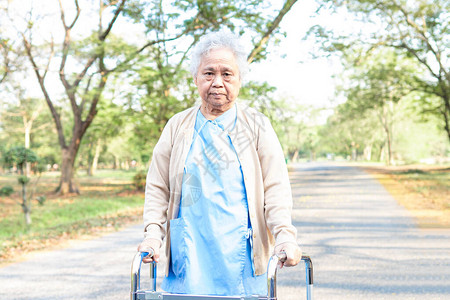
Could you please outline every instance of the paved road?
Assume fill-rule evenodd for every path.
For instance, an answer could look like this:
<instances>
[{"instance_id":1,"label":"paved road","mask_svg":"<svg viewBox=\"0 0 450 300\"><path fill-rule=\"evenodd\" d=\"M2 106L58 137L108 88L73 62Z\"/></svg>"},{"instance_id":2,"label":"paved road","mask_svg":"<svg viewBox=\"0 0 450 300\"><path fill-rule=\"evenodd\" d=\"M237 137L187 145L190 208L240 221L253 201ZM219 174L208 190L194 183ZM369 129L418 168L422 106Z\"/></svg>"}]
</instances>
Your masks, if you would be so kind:
<instances>
[{"instance_id":1,"label":"paved road","mask_svg":"<svg viewBox=\"0 0 450 300\"><path fill-rule=\"evenodd\" d=\"M425 230L417 229L412 218L391 197L380 184L360 169L345 166L318 164L302 164L296 166L291 178L294 197L293 219L299 231L299 239L305 252L311 255L314 263L315 278L314 295L317 299L450 299L450 230ZM66 249L32 255L28 261L0 268L0 299L128 299L130 263L141 237L141 226L135 226L97 239L80 242ZM304 299L304 271L302 266L280 270L278 288L280 300Z\"/></svg>"}]
</instances>

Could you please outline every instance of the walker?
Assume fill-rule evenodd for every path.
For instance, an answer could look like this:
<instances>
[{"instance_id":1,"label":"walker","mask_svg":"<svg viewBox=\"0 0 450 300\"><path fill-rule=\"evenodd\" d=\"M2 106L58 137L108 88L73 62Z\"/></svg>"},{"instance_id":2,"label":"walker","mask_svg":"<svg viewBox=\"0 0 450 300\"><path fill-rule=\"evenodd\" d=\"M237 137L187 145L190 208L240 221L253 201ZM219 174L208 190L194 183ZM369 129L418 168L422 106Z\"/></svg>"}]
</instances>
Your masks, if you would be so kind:
<instances>
[{"instance_id":1,"label":"walker","mask_svg":"<svg viewBox=\"0 0 450 300\"><path fill-rule=\"evenodd\" d=\"M150 264L150 274L151 286L150 290L140 290L140 272L143 258L150 254L146 252L142 253L138 252L133 259L131 271L131 286L130 299L133 300L277 300L276 282L277 268L278 262L283 262L286 258L286 254L283 252L272 256L269 260L267 271L267 275L268 295L233 296L194 295L188 294L175 294L156 291L157 263L152 261ZM313 285L313 267L312 262L309 256L303 255L301 260L305 262L306 274L306 288L307 300L313 299L312 293Z\"/></svg>"}]
</instances>

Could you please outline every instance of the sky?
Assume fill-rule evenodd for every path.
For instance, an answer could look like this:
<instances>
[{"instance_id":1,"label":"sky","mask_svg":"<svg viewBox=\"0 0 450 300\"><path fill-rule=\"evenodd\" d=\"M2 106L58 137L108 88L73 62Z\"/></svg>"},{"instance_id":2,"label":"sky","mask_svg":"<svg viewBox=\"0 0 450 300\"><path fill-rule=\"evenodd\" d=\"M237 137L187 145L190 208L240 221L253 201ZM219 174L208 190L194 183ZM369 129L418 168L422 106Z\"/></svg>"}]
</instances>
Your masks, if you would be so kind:
<instances>
[{"instance_id":1,"label":"sky","mask_svg":"<svg viewBox=\"0 0 450 300\"><path fill-rule=\"evenodd\" d=\"M319 108L326 107L330 108L336 105L335 96L335 87L336 83L333 75L341 69L339 62L335 59L319 58L313 59L310 53L318 47L310 40L304 40L303 38L310 27L319 22L325 22L323 17L316 18L314 13L317 8L317 3L313 0L303 0L297 2L292 8L290 12L285 16L280 25L281 29L286 32L287 36L282 41L279 46L272 47L267 59L263 62L259 64L251 64L250 79L260 80L264 80L277 88L277 95L291 99L295 102ZM280 0L271 0L274 8L278 7L281 8L284 1ZM324 112L325 116L330 114L331 110ZM329 20L329 22L334 22L337 20Z\"/></svg>"}]
</instances>

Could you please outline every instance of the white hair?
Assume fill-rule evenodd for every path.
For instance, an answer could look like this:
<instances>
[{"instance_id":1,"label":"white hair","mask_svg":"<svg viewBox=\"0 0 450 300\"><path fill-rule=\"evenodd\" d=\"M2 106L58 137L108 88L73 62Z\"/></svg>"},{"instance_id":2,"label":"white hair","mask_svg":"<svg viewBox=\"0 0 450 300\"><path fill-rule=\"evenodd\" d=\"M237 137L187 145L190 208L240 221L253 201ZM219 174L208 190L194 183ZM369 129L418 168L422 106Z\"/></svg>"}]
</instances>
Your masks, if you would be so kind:
<instances>
[{"instance_id":1,"label":"white hair","mask_svg":"<svg viewBox=\"0 0 450 300\"><path fill-rule=\"evenodd\" d=\"M194 79L197 75L199 66L204 55L207 55L211 50L216 49L228 49L232 51L236 59L237 64L239 69L241 82L245 76L248 72L247 54L244 48L240 42L239 37L231 32L222 30L221 31L208 33L200 38L200 40L193 50L191 58L191 62L190 71Z\"/></svg>"}]
</instances>

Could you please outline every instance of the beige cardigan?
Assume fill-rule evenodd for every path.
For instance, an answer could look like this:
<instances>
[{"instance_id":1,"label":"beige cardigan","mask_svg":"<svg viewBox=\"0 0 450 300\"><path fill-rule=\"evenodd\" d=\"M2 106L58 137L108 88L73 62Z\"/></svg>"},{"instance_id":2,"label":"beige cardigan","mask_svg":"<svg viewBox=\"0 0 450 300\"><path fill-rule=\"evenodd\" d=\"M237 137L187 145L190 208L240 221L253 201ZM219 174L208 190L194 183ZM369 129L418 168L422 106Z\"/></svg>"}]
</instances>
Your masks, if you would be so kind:
<instances>
[{"instance_id":1,"label":"beige cardigan","mask_svg":"<svg viewBox=\"0 0 450 300\"><path fill-rule=\"evenodd\" d=\"M281 146L268 118L252 108L237 104L237 120L234 129L229 133L241 164L247 195L250 219L253 230L253 258L255 269L255 275L260 275L266 272L267 264L274 246L286 242L296 243L296 230L291 221L292 197L286 164ZM195 122L199 105L179 113L170 119L164 129L159 140L154 149L151 164L148 172L146 185L144 213L145 238L152 238L162 241L166 236L166 254L169 262L170 256L170 234L168 221L177 217L180 203L181 185L186 158L192 142ZM168 262L166 271L168 275Z\"/></svg>"}]
</instances>

